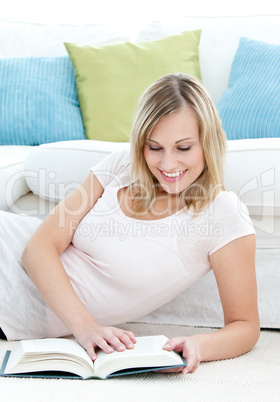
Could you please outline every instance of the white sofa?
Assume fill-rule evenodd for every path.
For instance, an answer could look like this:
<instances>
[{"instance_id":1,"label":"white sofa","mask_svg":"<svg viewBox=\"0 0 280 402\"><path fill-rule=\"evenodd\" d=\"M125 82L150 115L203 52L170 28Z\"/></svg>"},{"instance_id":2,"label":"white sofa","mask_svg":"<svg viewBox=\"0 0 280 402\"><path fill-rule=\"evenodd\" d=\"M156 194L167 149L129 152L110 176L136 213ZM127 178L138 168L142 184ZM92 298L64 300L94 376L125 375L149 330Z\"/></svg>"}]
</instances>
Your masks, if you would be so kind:
<instances>
[{"instance_id":1,"label":"white sofa","mask_svg":"<svg viewBox=\"0 0 280 402\"><path fill-rule=\"evenodd\" d=\"M156 39L188 30L202 29L200 44L200 64L202 80L216 103L227 88L231 66L241 36L276 44L280 44L280 16L226 17L180 17L167 20L146 22L133 37L123 26L118 32L108 26L95 24L90 26L44 26L0 21L0 36L6 39L0 43L0 57L49 56L67 55L62 42L74 42L82 44L100 45L131 40L136 42ZM256 262L259 291L259 308L262 327L273 328L280 328L280 300L279 296L280 282L280 138L234 140L228 141L227 165L225 182L227 189L236 192L248 207L257 235L257 245ZM47 215L53 207L87 175L89 168L109 153L115 150L129 147L129 143L107 142L88 140L78 140L44 144L37 147L4 145L0 146L0 209L16 213L43 217ZM173 323L197 326L223 326L223 316L213 273L211 272L199 282L172 301L139 321L162 323Z\"/></svg>"}]
</instances>

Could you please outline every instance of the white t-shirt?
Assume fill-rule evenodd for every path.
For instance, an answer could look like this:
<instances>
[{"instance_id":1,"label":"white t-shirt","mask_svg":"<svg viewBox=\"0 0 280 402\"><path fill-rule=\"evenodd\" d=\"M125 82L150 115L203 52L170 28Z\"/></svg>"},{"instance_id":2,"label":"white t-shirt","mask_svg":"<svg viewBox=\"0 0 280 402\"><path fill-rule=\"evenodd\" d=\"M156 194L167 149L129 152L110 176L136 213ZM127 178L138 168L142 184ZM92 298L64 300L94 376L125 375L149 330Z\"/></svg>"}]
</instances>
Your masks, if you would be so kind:
<instances>
[{"instance_id":1,"label":"white t-shirt","mask_svg":"<svg viewBox=\"0 0 280 402\"><path fill-rule=\"evenodd\" d=\"M61 260L79 297L97 322L102 325L115 325L136 319L147 314L168 302L203 276L211 269L209 259L210 255L234 239L255 233L247 209L233 192L221 192L209 208L195 217L186 208L168 217L150 221L127 217L120 208L117 196L119 189L130 184L129 151L121 151L110 155L97 165L92 170L104 188L104 193L92 209L81 221L74 235L72 243L61 256ZM68 330L46 305L46 316L40 319L47 321L47 325L43 325L41 334L30 334L30 337L60 336L68 334Z\"/></svg>"}]
</instances>

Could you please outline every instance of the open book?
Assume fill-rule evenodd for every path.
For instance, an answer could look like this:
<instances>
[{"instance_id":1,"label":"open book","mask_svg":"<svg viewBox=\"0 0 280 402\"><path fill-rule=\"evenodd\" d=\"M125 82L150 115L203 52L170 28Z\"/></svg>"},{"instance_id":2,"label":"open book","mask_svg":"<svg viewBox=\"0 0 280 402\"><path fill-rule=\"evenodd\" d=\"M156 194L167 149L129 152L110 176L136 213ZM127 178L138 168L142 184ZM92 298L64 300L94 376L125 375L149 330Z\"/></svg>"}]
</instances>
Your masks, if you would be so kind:
<instances>
[{"instance_id":1,"label":"open book","mask_svg":"<svg viewBox=\"0 0 280 402\"><path fill-rule=\"evenodd\" d=\"M0 376L17 376L74 378L87 379L94 378L105 379L110 377L147 371L151 371L169 368L186 366L186 361L181 355L173 351L166 351L162 349L168 338L163 335L153 336L137 337L134 349L127 349L122 352L115 351L111 354L107 354L101 350L97 352L97 359L93 362L86 352L75 340L65 339L50 339L27 340L21 341L13 351L7 351L0 371Z\"/></svg>"}]
</instances>

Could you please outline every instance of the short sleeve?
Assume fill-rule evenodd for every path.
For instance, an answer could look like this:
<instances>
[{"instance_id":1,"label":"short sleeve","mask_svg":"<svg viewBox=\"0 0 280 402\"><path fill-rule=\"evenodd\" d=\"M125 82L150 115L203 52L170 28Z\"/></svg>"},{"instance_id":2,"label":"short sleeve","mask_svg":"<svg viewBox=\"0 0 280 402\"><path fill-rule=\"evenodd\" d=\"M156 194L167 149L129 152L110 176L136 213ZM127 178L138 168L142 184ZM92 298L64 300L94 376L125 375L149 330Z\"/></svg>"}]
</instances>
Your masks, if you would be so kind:
<instances>
[{"instance_id":1,"label":"short sleeve","mask_svg":"<svg viewBox=\"0 0 280 402\"><path fill-rule=\"evenodd\" d=\"M234 240L247 235L256 234L246 206L238 197L234 192L226 192L226 191L219 194L210 208L208 213L211 215L207 217L211 223L212 227L211 233L207 240L208 244L208 255L212 254L227 244Z\"/></svg>"},{"instance_id":2,"label":"short sleeve","mask_svg":"<svg viewBox=\"0 0 280 402\"><path fill-rule=\"evenodd\" d=\"M104 188L109 185L122 187L130 184L130 157L129 150L124 150L120 151L114 152L106 157L100 162L96 165L90 169L98 179L102 186Z\"/></svg>"}]
</instances>

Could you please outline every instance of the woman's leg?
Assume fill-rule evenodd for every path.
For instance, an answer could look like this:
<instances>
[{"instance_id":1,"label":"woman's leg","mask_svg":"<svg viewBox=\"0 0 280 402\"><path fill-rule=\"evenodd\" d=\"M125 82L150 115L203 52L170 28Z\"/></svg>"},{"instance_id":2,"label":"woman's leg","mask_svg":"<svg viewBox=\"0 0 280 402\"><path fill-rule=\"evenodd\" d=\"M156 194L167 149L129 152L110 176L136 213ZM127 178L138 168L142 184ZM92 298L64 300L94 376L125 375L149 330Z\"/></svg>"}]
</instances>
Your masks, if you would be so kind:
<instances>
[{"instance_id":1,"label":"woman's leg","mask_svg":"<svg viewBox=\"0 0 280 402\"><path fill-rule=\"evenodd\" d=\"M21 264L21 255L24 248L30 237L42 221L33 217L13 214L9 212L0 211L0 339L6 339L6 335L1 328L3 328L7 334L12 339L16 339L18 332L20 338L25 330L26 325L29 324L29 332L34 326L34 321L30 322L29 316L32 315L33 308L39 306L36 290L34 286Z\"/></svg>"}]
</instances>

